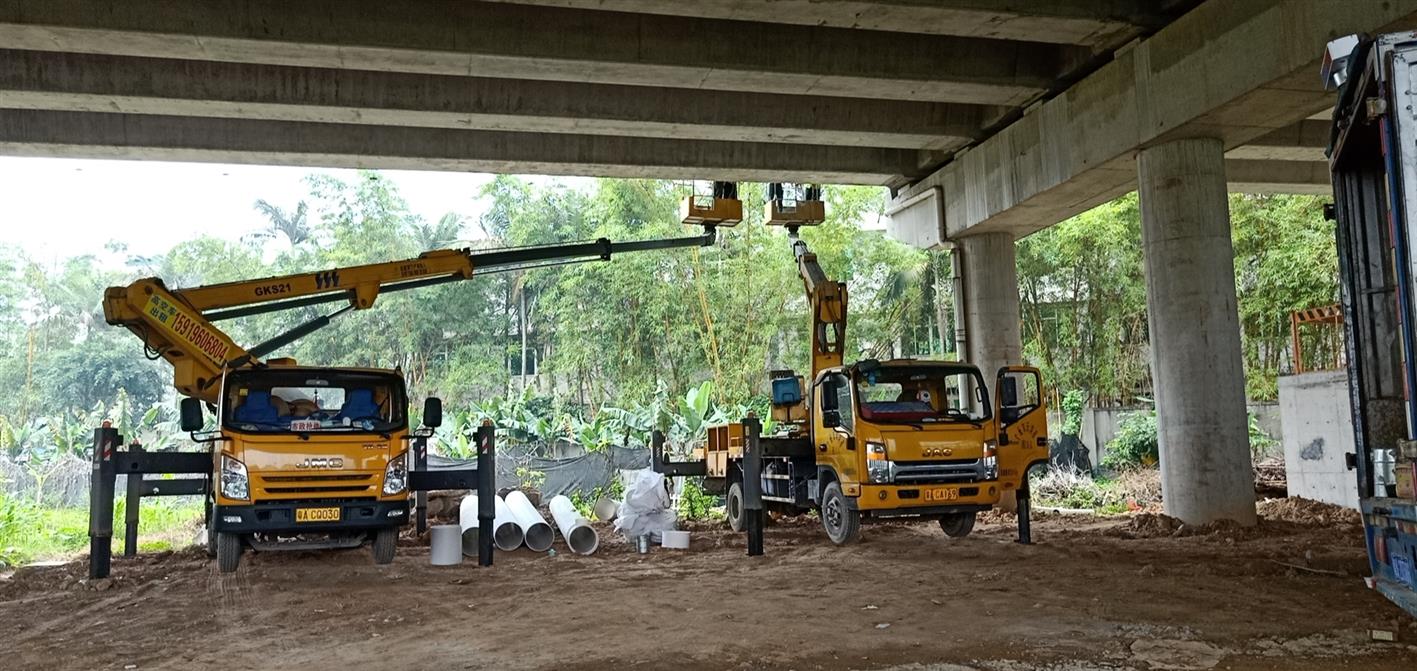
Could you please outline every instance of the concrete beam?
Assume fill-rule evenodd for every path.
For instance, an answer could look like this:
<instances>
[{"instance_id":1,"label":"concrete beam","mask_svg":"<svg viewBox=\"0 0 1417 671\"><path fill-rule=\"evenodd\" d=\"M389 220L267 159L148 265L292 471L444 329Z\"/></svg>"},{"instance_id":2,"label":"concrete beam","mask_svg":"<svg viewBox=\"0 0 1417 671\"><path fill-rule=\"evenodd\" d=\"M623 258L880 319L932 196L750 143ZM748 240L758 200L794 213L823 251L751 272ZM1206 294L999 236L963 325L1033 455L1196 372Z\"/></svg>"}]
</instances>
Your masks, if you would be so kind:
<instances>
[{"instance_id":1,"label":"concrete beam","mask_svg":"<svg viewBox=\"0 0 1417 671\"><path fill-rule=\"evenodd\" d=\"M962 146L978 136L986 118L995 108L955 104L724 92L687 106L679 89L461 77L27 51L0 50L0 108L107 112L531 132L619 135L665 138L887 147L944 151Z\"/></svg>"},{"instance_id":2,"label":"concrete beam","mask_svg":"<svg viewBox=\"0 0 1417 671\"><path fill-rule=\"evenodd\" d=\"M737 142L680 141L648 138L463 130L103 113L0 109L0 155L168 160L362 168L417 169L525 174L584 175L670 179L716 179L746 181L795 181L877 185L914 168L919 152L895 149Z\"/></svg>"},{"instance_id":3,"label":"concrete beam","mask_svg":"<svg viewBox=\"0 0 1417 671\"><path fill-rule=\"evenodd\" d=\"M0 44L19 49L500 78L548 80L684 88L680 105L697 105L711 92L725 90L1018 106L1038 97L1058 76L1091 58L1087 49L1057 45L584 10L471 1L390 3L383 0L245 0L229 11L214 11L210 4L148 0L0 0Z\"/></svg>"},{"instance_id":4,"label":"concrete beam","mask_svg":"<svg viewBox=\"0 0 1417 671\"><path fill-rule=\"evenodd\" d=\"M1070 88L932 174L898 193L899 201L936 186L943 190L944 222L949 236L1004 229L1020 236L1051 225L1136 187L1134 153L1147 146L1184 137L1216 137L1230 150L1331 107L1332 95L1323 91L1317 69L1325 44L1334 36L1359 32L1378 32L1406 27L1417 12L1417 0L1359 3L1342 0L1209 0Z\"/></svg>"},{"instance_id":5,"label":"concrete beam","mask_svg":"<svg viewBox=\"0 0 1417 671\"><path fill-rule=\"evenodd\" d=\"M1037 0L1026 3L1010 0L778 0L770 2L751 0L555 0L493 0L521 4L722 19L914 33L979 37L995 39L1099 46L1129 39L1143 28L1162 25L1166 17L1158 12L1157 3L1140 0Z\"/></svg>"},{"instance_id":6,"label":"concrete beam","mask_svg":"<svg viewBox=\"0 0 1417 671\"><path fill-rule=\"evenodd\" d=\"M1312 161L1321 162L1326 160L1325 153L1332 127L1328 121L1307 120L1266 134L1254 139L1242 146L1231 149L1226 154L1227 158L1236 159L1282 161Z\"/></svg>"},{"instance_id":7,"label":"concrete beam","mask_svg":"<svg viewBox=\"0 0 1417 671\"><path fill-rule=\"evenodd\" d=\"M1245 160L1226 158L1225 165L1228 192L1270 195L1277 194L1333 196L1327 162L1316 162ZM896 240L924 249L942 250L950 248L952 243L969 237L952 237L946 232L943 214L946 206L941 199L942 190L929 190L921 193L912 201L896 200L889 211L888 234ZM1136 189L1135 183L1127 183L1106 194L1100 202L1110 201ZM1133 161L1125 164L1135 169L1136 165Z\"/></svg>"},{"instance_id":8,"label":"concrete beam","mask_svg":"<svg viewBox=\"0 0 1417 671\"><path fill-rule=\"evenodd\" d=\"M1321 161L1248 160L1227 158L1225 166L1229 191L1233 193L1274 194L1291 194L1333 196L1332 185L1328 164Z\"/></svg>"}]
</instances>

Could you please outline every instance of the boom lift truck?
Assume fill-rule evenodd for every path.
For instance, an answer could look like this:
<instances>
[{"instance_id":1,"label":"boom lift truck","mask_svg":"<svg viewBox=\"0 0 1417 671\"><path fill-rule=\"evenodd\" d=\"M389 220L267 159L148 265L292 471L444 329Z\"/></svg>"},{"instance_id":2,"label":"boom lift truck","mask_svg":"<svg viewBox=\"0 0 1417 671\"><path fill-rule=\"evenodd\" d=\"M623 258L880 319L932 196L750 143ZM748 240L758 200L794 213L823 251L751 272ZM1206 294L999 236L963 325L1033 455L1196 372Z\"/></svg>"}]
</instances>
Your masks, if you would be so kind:
<instances>
[{"instance_id":1,"label":"boom lift truck","mask_svg":"<svg viewBox=\"0 0 1417 671\"><path fill-rule=\"evenodd\" d=\"M1026 367L1008 367L998 370L999 403L992 405L979 368L960 362L901 359L882 361L870 359L843 364L847 317L847 286L828 277L797 231L824 222L820 187L775 183L769 186L765 222L786 228L810 308L811 369L805 379L791 370L771 371L771 413L779 429L770 436L761 436L757 418L709 428L706 445L685 462L666 458L662 436L655 436L653 467L670 476L705 476L705 489L726 495L727 520L734 531L749 530L751 555L755 537L761 540L762 510L792 515L818 508L826 535L838 546L859 540L861 520L906 517L936 519L946 535L961 538L972 531L977 514L996 505L1004 491L1020 491L1020 540L1028 543L1026 471L1048 460L1046 413L1039 371Z\"/></svg>"},{"instance_id":2,"label":"boom lift truck","mask_svg":"<svg viewBox=\"0 0 1417 671\"><path fill-rule=\"evenodd\" d=\"M1417 32L1402 32L1365 40L1353 35L1330 42L1325 55L1322 76L1328 86L1339 90L1328 154L1332 176L1341 297L1355 452L1348 455L1348 465L1355 473L1375 589L1417 617L1417 439L1417 304L1417 229L1417 118L1413 112L1417 97L1411 81L1417 73Z\"/></svg>"},{"instance_id":3,"label":"boom lift truck","mask_svg":"<svg viewBox=\"0 0 1417 671\"><path fill-rule=\"evenodd\" d=\"M719 217L695 221L706 229L702 236L622 242L608 240L480 251L452 249L427 252L413 259L183 289L169 288L157 277L106 290L103 304L107 323L127 328L142 340L148 357L170 362L181 401L181 425L202 447L201 452L144 452L140 446L121 451L122 440L111 427L97 430L91 516L91 575L107 575L115 472L129 473L128 553L136 548L137 502L143 495L198 494L205 496L208 549L224 572L236 571L243 549L270 550L357 546L372 538L374 561L383 564L393 560L398 529L408 522L410 491L474 487L472 475L486 476L482 484L490 488L490 426L479 433L479 470L426 471L426 438L441 421L441 400L429 397L423 413L424 430L410 431L406 387L400 370L299 366L291 359L265 357L351 311L371 308L380 295L513 270L608 259L617 253L711 245ZM243 348L215 324L221 320L330 303L341 304L338 309L255 346ZM199 477L187 480L143 480L144 473L188 473ZM204 433L204 407L216 417L216 430ZM491 519L491 497L480 499L490 504L478 516ZM729 198L707 207L730 208ZM491 562L490 545L483 564Z\"/></svg>"}]
</instances>

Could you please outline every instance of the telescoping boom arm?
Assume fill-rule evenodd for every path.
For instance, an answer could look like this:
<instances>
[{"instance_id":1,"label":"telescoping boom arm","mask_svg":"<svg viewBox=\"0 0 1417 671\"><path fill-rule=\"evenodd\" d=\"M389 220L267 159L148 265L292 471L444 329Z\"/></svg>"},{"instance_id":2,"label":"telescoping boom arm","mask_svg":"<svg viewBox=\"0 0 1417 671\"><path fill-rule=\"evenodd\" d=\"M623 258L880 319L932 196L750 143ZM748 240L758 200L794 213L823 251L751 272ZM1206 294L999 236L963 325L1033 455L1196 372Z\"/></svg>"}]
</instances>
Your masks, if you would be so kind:
<instances>
[{"instance_id":1,"label":"telescoping boom arm","mask_svg":"<svg viewBox=\"0 0 1417 671\"><path fill-rule=\"evenodd\" d=\"M814 380L821 371L842 365L844 360L844 343L847 321L847 288L844 282L831 280L819 264L816 256L798 235L799 227L819 225L825 220L825 210L820 186L773 183L769 185L764 217L767 225L786 227L812 314L811 337L811 376L807 379Z\"/></svg>"},{"instance_id":2,"label":"telescoping boom arm","mask_svg":"<svg viewBox=\"0 0 1417 671\"><path fill-rule=\"evenodd\" d=\"M180 393L214 403L224 370L258 365L270 353L330 323L332 319L348 311L370 308L380 294L470 279L477 275L553 265L609 260L616 253L712 245L715 238L714 228L708 225L704 235L667 239L613 242L605 238L584 242L487 250L454 249L431 251L411 259L182 289L169 289L160 278L142 278L125 287L110 287L105 291L104 310L107 323L126 327L143 341L149 358L164 358L174 366L174 384ZM243 347L215 325L216 321L328 303L345 303L341 308L250 348Z\"/></svg>"},{"instance_id":3,"label":"telescoping boom arm","mask_svg":"<svg viewBox=\"0 0 1417 671\"><path fill-rule=\"evenodd\" d=\"M847 288L845 283L829 279L819 264L815 253L810 252L805 242L793 230L790 234L794 253L812 314L811 342L812 350L811 380L823 370L842 365L847 317Z\"/></svg>"}]
</instances>

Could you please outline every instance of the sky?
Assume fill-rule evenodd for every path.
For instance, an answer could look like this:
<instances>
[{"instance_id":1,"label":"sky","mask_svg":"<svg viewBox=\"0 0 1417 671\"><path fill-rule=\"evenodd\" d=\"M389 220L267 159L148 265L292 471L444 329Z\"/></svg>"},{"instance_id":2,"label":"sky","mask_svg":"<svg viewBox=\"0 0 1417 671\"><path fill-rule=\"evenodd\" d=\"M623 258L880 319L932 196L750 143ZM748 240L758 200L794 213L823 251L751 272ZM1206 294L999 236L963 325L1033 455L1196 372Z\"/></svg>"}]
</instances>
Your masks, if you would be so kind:
<instances>
[{"instance_id":1,"label":"sky","mask_svg":"<svg viewBox=\"0 0 1417 671\"><path fill-rule=\"evenodd\" d=\"M354 170L293 167L106 160L0 157L0 247L20 248L33 259L47 265L72 256L95 254L107 265L120 266L127 255L147 255L165 252L178 242L205 234L232 240L264 227L268 220L252 207L259 198L288 211L309 194L302 178L316 172L352 178ZM449 211L468 216L474 222L488 205L475 197L492 176L487 174L381 170L397 184L411 211L433 222ZM533 181L562 183L571 188L589 188L593 180L582 178L528 178ZM108 253L104 247L114 239L128 245L125 255Z\"/></svg>"}]
</instances>

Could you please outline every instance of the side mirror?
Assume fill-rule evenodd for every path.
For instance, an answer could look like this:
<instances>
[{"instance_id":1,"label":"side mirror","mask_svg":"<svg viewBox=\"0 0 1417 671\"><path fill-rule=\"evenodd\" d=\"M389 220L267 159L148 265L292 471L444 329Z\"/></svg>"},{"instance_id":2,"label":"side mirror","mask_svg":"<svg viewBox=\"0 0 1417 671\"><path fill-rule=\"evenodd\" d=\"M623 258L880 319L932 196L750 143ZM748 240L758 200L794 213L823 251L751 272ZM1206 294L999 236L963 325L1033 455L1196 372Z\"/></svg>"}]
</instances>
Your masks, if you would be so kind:
<instances>
[{"instance_id":1,"label":"side mirror","mask_svg":"<svg viewBox=\"0 0 1417 671\"><path fill-rule=\"evenodd\" d=\"M431 428L437 428L441 426L443 417L443 409L441 399L437 397L428 397L425 401L424 405L422 422L424 426Z\"/></svg>"},{"instance_id":2,"label":"side mirror","mask_svg":"<svg viewBox=\"0 0 1417 671\"><path fill-rule=\"evenodd\" d=\"M827 428L835 428L841 426L840 414L839 410L833 409L826 410L823 410L822 417L823 426Z\"/></svg>"},{"instance_id":3,"label":"side mirror","mask_svg":"<svg viewBox=\"0 0 1417 671\"><path fill-rule=\"evenodd\" d=\"M183 431L191 433L203 430L205 422L201 401L197 398L185 397L180 402L180 424Z\"/></svg>"}]
</instances>

